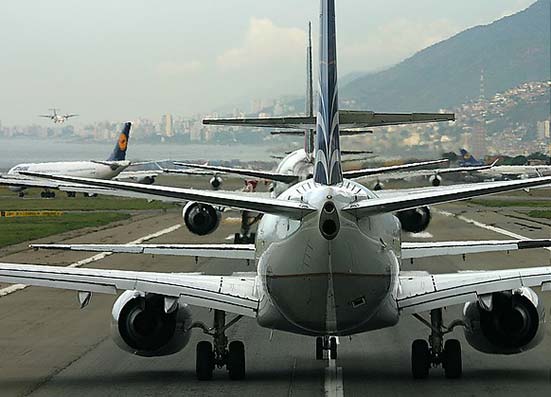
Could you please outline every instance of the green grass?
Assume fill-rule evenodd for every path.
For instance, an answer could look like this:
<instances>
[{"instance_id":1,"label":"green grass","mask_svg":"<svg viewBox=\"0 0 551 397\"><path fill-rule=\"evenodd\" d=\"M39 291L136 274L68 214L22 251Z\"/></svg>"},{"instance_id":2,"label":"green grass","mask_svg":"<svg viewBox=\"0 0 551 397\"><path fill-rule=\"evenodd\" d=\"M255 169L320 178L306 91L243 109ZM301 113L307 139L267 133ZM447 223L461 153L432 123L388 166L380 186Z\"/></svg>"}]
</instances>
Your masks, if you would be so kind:
<instances>
[{"instance_id":1,"label":"green grass","mask_svg":"<svg viewBox=\"0 0 551 397\"><path fill-rule=\"evenodd\" d=\"M478 205L489 207L522 207L551 208L551 201L533 201L525 200L527 201L490 200L471 200L471 203Z\"/></svg>"},{"instance_id":2,"label":"green grass","mask_svg":"<svg viewBox=\"0 0 551 397\"><path fill-rule=\"evenodd\" d=\"M0 217L0 247L11 245L26 241L45 237L69 231L87 227L99 227L117 221L128 219L130 215L126 213L102 212L95 212L93 213L68 213L61 216L31 217L18 217L10 218Z\"/></svg>"},{"instance_id":3,"label":"green grass","mask_svg":"<svg viewBox=\"0 0 551 397\"><path fill-rule=\"evenodd\" d=\"M534 210L529 212L528 211L528 216L536 218L540 218L551 219L551 210Z\"/></svg>"},{"instance_id":4,"label":"green grass","mask_svg":"<svg viewBox=\"0 0 551 397\"><path fill-rule=\"evenodd\" d=\"M40 198L40 191L35 189L30 189L26 194L25 198L19 198L16 194L5 189L0 189L0 210L42 210L83 211L93 211L134 210L140 210L163 209L173 208L174 204L157 201L148 202L147 200L104 196L90 197L92 198L84 197L80 194L75 198L68 198L64 192L56 192L56 198L52 199L46 199Z\"/></svg>"}]
</instances>

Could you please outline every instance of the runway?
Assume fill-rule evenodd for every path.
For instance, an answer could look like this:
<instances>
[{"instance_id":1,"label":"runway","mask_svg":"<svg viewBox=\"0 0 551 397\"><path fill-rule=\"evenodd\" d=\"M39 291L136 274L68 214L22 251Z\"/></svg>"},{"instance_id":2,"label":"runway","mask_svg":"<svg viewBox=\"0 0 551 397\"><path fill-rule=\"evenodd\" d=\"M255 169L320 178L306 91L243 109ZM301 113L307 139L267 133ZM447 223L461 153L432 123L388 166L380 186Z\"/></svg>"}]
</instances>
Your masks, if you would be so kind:
<instances>
[{"instance_id":1,"label":"runway","mask_svg":"<svg viewBox=\"0 0 551 397\"><path fill-rule=\"evenodd\" d=\"M231 382L224 370L217 370L212 382L200 382L195 379L195 344L205 337L195 329L190 343L183 351L173 356L152 359L132 356L118 349L110 339L110 313L115 297L94 295L91 304L83 310L79 310L74 292L31 287L0 298L0 396L154 396L158 395L237 396L318 396L323 395L380 396L451 395L542 396L551 393L551 326L547 325L546 340L531 352L508 357L486 355L469 348L459 328L452 336L462 340L464 375L460 380L447 380L440 369L431 371L429 380L413 382L410 372L410 346L414 339L427 337L429 330L411 316L404 317L396 327L347 338L340 338L339 357L330 370L328 361L314 361L314 339L262 329L251 319L243 319L228 331L229 340L243 340L246 346L247 378L241 382ZM551 233L550 221L525 219L521 221L511 216L513 210L495 212L488 208L462 204L451 204L437 207L448 215L436 212L428 232L436 240L511 239L500 230L531 238L549 238ZM434 258L404 264L404 270L426 270L437 273L465 270L494 269L550 265L550 252L546 250L531 250L504 254L484 254L461 257ZM88 265L92 267L142 270L219 273L228 274L237 271L255 271L243 261L200 260L196 263L194 258L112 255ZM80 235L74 234L65 242L128 242L178 224L181 219L178 212L170 211L165 214L141 216L113 227ZM32 251L25 250L6 254L0 258L4 262L68 265L93 256L89 253ZM149 242L221 242L236 229L234 224L223 224L217 232L205 239L195 237L181 227ZM193 308L194 319L210 323L212 315L208 310ZM444 311L445 322L450 322L460 316L461 306ZM551 308L551 294L541 295L547 309ZM425 239L429 235L413 236L404 235L405 240ZM489 230L467 220L494 227ZM61 241L60 236L45 239L51 242Z\"/></svg>"}]
</instances>

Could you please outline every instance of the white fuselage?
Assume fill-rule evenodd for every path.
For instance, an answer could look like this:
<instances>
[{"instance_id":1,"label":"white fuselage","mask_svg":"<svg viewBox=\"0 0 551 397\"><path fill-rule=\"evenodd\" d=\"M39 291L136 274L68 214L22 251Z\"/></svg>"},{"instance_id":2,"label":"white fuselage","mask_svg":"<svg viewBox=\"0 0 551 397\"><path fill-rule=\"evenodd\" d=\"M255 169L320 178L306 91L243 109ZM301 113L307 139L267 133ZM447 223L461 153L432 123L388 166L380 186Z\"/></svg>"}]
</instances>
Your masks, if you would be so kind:
<instances>
[{"instance_id":1,"label":"white fuselage","mask_svg":"<svg viewBox=\"0 0 551 397\"><path fill-rule=\"evenodd\" d=\"M20 164L13 167L8 171L8 175L18 176L22 171L29 172L56 175L63 175L68 176L101 179L111 179L118 175L130 165L130 161L123 161L102 162L86 161L49 162L41 163L32 163ZM21 187L13 187L9 189L16 191L21 190Z\"/></svg>"},{"instance_id":2,"label":"white fuselage","mask_svg":"<svg viewBox=\"0 0 551 397\"><path fill-rule=\"evenodd\" d=\"M301 201L320 209L328 202L332 202L336 208L339 221L339 231L334 239L328 240L321 234L320 225L322 210L308 215L300 221L272 215L265 215L260 222L257 232L256 246L258 274L258 288L261 298L258 319L259 324L264 327L309 335L348 335L395 325L398 320L398 310L396 302L400 256L400 223L391 213L357 219L352 215L339 210L357 200L377 197L362 185L348 180L337 186L327 186L316 184L311 179L295 185L281 195L281 199Z\"/></svg>"},{"instance_id":3,"label":"white fuselage","mask_svg":"<svg viewBox=\"0 0 551 397\"><path fill-rule=\"evenodd\" d=\"M299 176L299 182L301 182L311 178L313 171L313 164L312 159L303 148L290 153L283 159L281 161L275 171L280 174L287 174ZM287 190L291 185L280 182L273 182L272 196L277 197Z\"/></svg>"}]
</instances>

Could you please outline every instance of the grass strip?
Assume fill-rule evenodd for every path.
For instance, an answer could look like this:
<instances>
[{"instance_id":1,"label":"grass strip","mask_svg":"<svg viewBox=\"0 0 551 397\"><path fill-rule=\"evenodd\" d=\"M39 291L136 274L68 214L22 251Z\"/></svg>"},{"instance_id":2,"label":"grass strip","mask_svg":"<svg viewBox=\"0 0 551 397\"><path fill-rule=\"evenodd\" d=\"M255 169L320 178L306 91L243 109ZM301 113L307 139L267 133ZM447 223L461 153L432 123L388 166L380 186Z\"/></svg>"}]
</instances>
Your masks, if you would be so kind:
<instances>
[{"instance_id":1,"label":"grass strip","mask_svg":"<svg viewBox=\"0 0 551 397\"><path fill-rule=\"evenodd\" d=\"M96 212L92 213L68 213L60 216L30 217L0 218L0 247L16 244L26 241L33 240L69 231L89 227L97 227L106 225L113 222L124 220L129 218L131 214L119 212Z\"/></svg>"}]
</instances>

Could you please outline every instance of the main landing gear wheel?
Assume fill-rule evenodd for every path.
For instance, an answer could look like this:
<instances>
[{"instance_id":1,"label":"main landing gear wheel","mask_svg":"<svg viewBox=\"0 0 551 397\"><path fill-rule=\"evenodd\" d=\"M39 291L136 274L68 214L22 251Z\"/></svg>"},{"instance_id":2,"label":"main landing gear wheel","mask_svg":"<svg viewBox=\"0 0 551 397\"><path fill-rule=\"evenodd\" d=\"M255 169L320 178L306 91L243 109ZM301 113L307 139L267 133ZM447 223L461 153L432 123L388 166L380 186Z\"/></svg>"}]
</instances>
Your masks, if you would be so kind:
<instances>
[{"instance_id":1,"label":"main landing gear wheel","mask_svg":"<svg viewBox=\"0 0 551 397\"><path fill-rule=\"evenodd\" d=\"M18 193L18 197L23 198L25 195L26 194L22 191Z\"/></svg>"},{"instance_id":2,"label":"main landing gear wheel","mask_svg":"<svg viewBox=\"0 0 551 397\"><path fill-rule=\"evenodd\" d=\"M71 198L75 198L76 197L76 193L74 192L67 192L67 197Z\"/></svg>"},{"instance_id":3,"label":"main landing gear wheel","mask_svg":"<svg viewBox=\"0 0 551 397\"><path fill-rule=\"evenodd\" d=\"M428 378L431 361L429 346L426 340L419 339L414 341L412 345L411 358L411 362L412 374L415 379L423 379Z\"/></svg>"},{"instance_id":4,"label":"main landing gear wheel","mask_svg":"<svg viewBox=\"0 0 551 397\"><path fill-rule=\"evenodd\" d=\"M192 324L192 328L201 328L205 334L213 337L213 344L207 341L202 341L198 343L196 350L196 373L198 380L211 380L215 367L221 368L225 366L228 371L230 379L235 380L240 380L245 378L245 351L244 344L239 341L234 341L228 344L228 339L225 334L225 331L239 321L243 316L239 314L226 324L225 319L225 312L220 310L214 310L214 319L212 328L207 327L204 323L199 322Z\"/></svg>"},{"instance_id":5,"label":"main landing gear wheel","mask_svg":"<svg viewBox=\"0 0 551 397\"><path fill-rule=\"evenodd\" d=\"M215 366L213 349L211 343L207 341L202 341L197 344L196 353L196 371L197 379L202 381L211 380Z\"/></svg>"},{"instance_id":6,"label":"main landing gear wheel","mask_svg":"<svg viewBox=\"0 0 551 397\"><path fill-rule=\"evenodd\" d=\"M245 353L244 344L239 341L234 341L229 344L229 346L226 365L228 370L230 379L235 380L240 380L244 379L245 375Z\"/></svg>"},{"instance_id":7,"label":"main landing gear wheel","mask_svg":"<svg viewBox=\"0 0 551 397\"><path fill-rule=\"evenodd\" d=\"M55 198L55 193L50 191L44 191L42 192L41 193L41 197L44 198Z\"/></svg>"},{"instance_id":8,"label":"main landing gear wheel","mask_svg":"<svg viewBox=\"0 0 551 397\"><path fill-rule=\"evenodd\" d=\"M448 379L456 379L461 377L462 373L462 361L461 346L459 341L455 339L451 339L445 342L443 364L445 375Z\"/></svg>"},{"instance_id":9,"label":"main landing gear wheel","mask_svg":"<svg viewBox=\"0 0 551 397\"><path fill-rule=\"evenodd\" d=\"M460 378L462 374L462 369L461 346L459 341L455 339L447 340L444 345L444 336L452 332L455 327L466 325L461 321L454 321L447 327L443 325L442 313L442 309L435 309L430 312L430 323L418 314L414 314L414 317L431 329L431 333L427 341L420 339L414 341L412 345L411 360L411 364L412 374L414 379L423 379L427 378L431 367L435 367L442 366L446 377L452 379Z\"/></svg>"}]
</instances>

